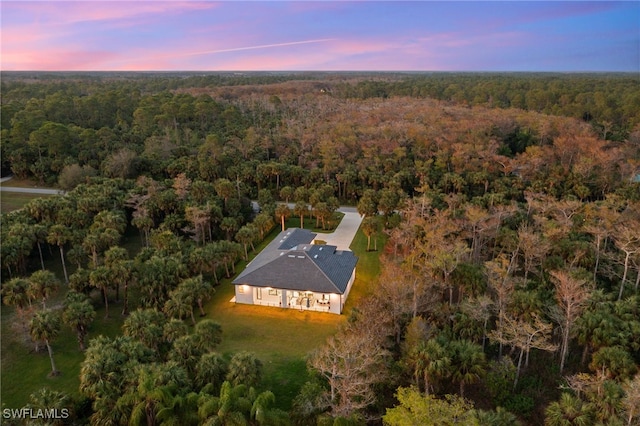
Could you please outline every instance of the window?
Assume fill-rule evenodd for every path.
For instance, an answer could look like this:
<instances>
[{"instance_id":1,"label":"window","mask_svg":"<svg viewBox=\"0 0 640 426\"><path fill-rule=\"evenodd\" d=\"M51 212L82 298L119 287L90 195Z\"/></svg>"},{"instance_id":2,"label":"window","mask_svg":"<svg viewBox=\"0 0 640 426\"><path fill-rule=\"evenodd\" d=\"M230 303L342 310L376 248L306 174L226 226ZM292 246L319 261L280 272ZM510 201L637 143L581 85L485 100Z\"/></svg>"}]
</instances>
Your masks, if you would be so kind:
<instances>
[{"instance_id":1,"label":"window","mask_svg":"<svg viewBox=\"0 0 640 426\"><path fill-rule=\"evenodd\" d=\"M263 299L262 298L262 288L256 288L256 298L259 300Z\"/></svg>"},{"instance_id":2,"label":"window","mask_svg":"<svg viewBox=\"0 0 640 426\"><path fill-rule=\"evenodd\" d=\"M269 289L268 294L271 296L278 296L279 294L279 290L275 289Z\"/></svg>"}]
</instances>

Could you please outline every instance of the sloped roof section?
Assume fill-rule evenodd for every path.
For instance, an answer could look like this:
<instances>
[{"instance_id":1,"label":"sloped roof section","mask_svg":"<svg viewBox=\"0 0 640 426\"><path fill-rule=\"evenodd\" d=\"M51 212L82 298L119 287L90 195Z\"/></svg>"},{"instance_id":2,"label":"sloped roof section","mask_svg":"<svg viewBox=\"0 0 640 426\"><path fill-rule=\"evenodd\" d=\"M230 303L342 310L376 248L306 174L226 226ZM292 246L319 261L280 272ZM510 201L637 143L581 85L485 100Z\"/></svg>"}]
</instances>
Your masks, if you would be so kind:
<instances>
[{"instance_id":1,"label":"sloped roof section","mask_svg":"<svg viewBox=\"0 0 640 426\"><path fill-rule=\"evenodd\" d=\"M269 287L290 290L307 291L344 294L358 259L349 251L337 251L335 246L319 245L310 244L317 235L306 230L295 228L280 233L247 267L232 283L237 285L244 284L261 287Z\"/></svg>"},{"instance_id":2,"label":"sloped roof section","mask_svg":"<svg viewBox=\"0 0 640 426\"><path fill-rule=\"evenodd\" d=\"M323 272L328 278L338 289L341 294L345 292L349 281L358 259L351 251L336 250L335 246L314 245L306 252L309 257Z\"/></svg>"},{"instance_id":3,"label":"sloped roof section","mask_svg":"<svg viewBox=\"0 0 640 426\"><path fill-rule=\"evenodd\" d=\"M287 251L300 245L306 244L310 246L315 238L316 234L304 229L296 228L292 228L282 232L263 249L246 267L233 282L234 284L245 276L277 258L282 252Z\"/></svg>"},{"instance_id":4,"label":"sloped roof section","mask_svg":"<svg viewBox=\"0 0 640 426\"><path fill-rule=\"evenodd\" d=\"M311 244L315 238L317 234L311 232L305 229L293 228L280 233L281 234L274 240L281 244L278 247L279 250L289 250L294 248L301 244Z\"/></svg>"}]
</instances>

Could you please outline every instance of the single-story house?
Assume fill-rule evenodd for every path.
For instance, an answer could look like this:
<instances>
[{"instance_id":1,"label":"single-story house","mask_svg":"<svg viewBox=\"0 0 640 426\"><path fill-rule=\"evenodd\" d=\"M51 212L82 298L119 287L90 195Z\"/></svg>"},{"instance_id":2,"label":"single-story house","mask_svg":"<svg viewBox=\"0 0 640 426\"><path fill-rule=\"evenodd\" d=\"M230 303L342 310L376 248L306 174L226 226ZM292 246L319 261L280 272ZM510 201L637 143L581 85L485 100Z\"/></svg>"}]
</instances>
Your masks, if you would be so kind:
<instances>
[{"instance_id":1,"label":"single-story house","mask_svg":"<svg viewBox=\"0 0 640 426\"><path fill-rule=\"evenodd\" d=\"M232 283L235 285L235 303L242 303L304 310L311 310L341 314L347 297L354 281L357 258L350 250L337 250L336 246L314 244L316 234L304 229L291 228L282 232L254 258Z\"/></svg>"}]
</instances>

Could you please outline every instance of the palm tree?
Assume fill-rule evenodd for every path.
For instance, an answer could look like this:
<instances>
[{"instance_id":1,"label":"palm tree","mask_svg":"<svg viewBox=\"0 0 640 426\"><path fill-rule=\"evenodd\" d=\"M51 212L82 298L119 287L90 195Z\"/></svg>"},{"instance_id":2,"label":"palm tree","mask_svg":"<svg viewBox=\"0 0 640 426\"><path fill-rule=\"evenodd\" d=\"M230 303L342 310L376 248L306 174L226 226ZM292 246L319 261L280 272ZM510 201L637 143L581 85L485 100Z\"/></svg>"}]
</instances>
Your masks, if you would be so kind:
<instances>
[{"instance_id":1,"label":"palm tree","mask_svg":"<svg viewBox=\"0 0 640 426\"><path fill-rule=\"evenodd\" d=\"M167 416L166 411L172 411L176 390L174 385L162 385L158 386L157 379L150 368L142 368L139 373L138 384L134 389L130 389L126 394L119 398L117 405L121 408L129 406L131 409L129 416L129 425L141 425L154 426L160 424L157 416Z\"/></svg>"},{"instance_id":2,"label":"palm tree","mask_svg":"<svg viewBox=\"0 0 640 426\"><path fill-rule=\"evenodd\" d=\"M235 264L237 260L241 257L242 247L237 243L223 240L218 242L218 249L221 254L221 259L225 266L226 277L230 278L232 271L235 275Z\"/></svg>"},{"instance_id":3,"label":"palm tree","mask_svg":"<svg viewBox=\"0 0 640 426\"><path fill-rule=\"evenodd\" d=\"M210 258L207 254L207 246L201 246L192 248L189 252L188 263L190 272L201 274L207 270Z\"/></svg>"},{"instance_id":4,"label":"palm tree","mask_svg":"<svg viewBox=\"0 0 640 426\"><path fill-rule=\"evenodd\" d=\"M39 270L32 273L28 280L30 285L27 289L27 294L31 300L41 299L43 309L46 309L46 301L59 287L59 282L54 273L47 270Z\"/></svg>"},{"instance_id":5,"label":"palm tree","mask_svg":"<svg viewBox=\"0 0 640 426\"><path fill-rule=\"evenodd\" d=\"M31 226L31 230L33 237L33 241L36 243L38 250L41 267L43 271L45 268L42 251L42 243L46 242L47 234L47 226L39 223Z\"/></svg>"},{"instance_id":6,"label":"palm tree","mask_svg":"<svg viewBox=\"0 0 640 426\"><path fill-rule=\"evenodd\" d=\"M269 424L274 424L270 421L270 417L271 411L270 406L274 404L276 399L274 393L268 390L257 395L253 401L250 414L250 419L255 420L258 425Z\"/></svg>"},{"instance_id":7,"label":"palm tree","mask_svg":"<svg viewBox=\"0 0 640 426\"><path fill-rule=\"evenodd\" d=\"M66 265L64 254L64 245L71 241L72 237L71 230L67 226L59 224L53 224L49 229L47 237L47 242L50 244L56 245L59 247L60 255L61 260L65 279L65 283L69 284L69 280Z\"/></svg>"},{"instance_id":8,"label":"palm tree","mask_svg":"<svg viewBox=\"0 0 640 426\"><path fill-rule=\"evenodd\" d=\"M322 230L326 229L326 224L327 220L332 216L333 211L327 202L319 202L315 205L314 209L316 217L316 227L318 227L318 221L322 222Z\"/></svg>"},{"instance_id":9,"label":"palm tree","mask_svg":"<svg viewBox=\"0 0 640 426\"><path fill-rule=\"evenodd\" d=\"M478 382L485 372L485 355L480 345L474 343L468 340L456 340L449 343L448 348L451 354L451 376L453 380L459 382L460 386L460 396L464 397L465 384L472 384Z\"/></svg>"},{"instance_id":10,"label":"palm tree","mask_svg":"<svg viewBox=\"0 0 640 426\"><path fill-rule=\"evenodd\" d=\"M483 410L476 410L476 414L481 425L490 426L517 426L521 425L516 416L512 413L499 406L498 406L495 411L491 410L487 411Z\"/></svg>"},{"instance_id":11,"label":"palm tree","mask_svg":"<svg viewBox=\"0 0 640 426\"><path fill-rule=\"evenodd\" d=\"M194 326L196 324L193 310L194 296L183 288L179 287L170 292L169 298L165 303L163 310L166 315L176 318L181 319L189 315Z\"/></svg>"},{"instance_id":12,"label":"palm tree","mask_svg":"<svg viewBox=\"0 0 640 426\"><path fill-rule=\"evenodd\" d=\"M122 283L123 287L123 305L121 313L122 316L127 316L129 313L129 288L132 283L135 283L135 269L133 260L121 260L123 261L118 261L109 268L115 272L113 277L116 284L116 291ZM118 290L115 295L118 297Z\"/></svg>"},{"instance_id":13,"label":"palm tree","mask_svg":"<svg viewBox=\"0 0 640 426\"><path fill-rule=\"evenodd\" d=\"M367 237L367 251L370 251L371 236L377 233L378 227L378 219L374 216L368 216L363 219L361 226L362 231ZM376 245L376 251L377 249L377 243Z\"/></svg>"},{"instance_id":14,"label":"palm tree","mask_svg":"<svg viewBox=\"0 0 640 426\"><path fill-rule=\"evenodd\" d=\"M43 340L47 348L49 355L52 369L51 376L55 376L59 374L59 372L56 368L53 356L53 352L51 346L51 342L56 338L60 331L60 316L49 310L44 310L36 313L32 319L30 325L30 334L34 340Z\"/></svg>"},{"instance_id":15,"label":"palm tree","mask_svg":"<svg viewBox=\"0 0 640 426\"><path fill-rule=\"evenodd\" d=\"M248 424L247 418L250 413L252 404L247 397L248 392L245 385L239 385L233 386L229 381L225 381L221 387L219 397L213 397L207 394L202 395L198 403L198 413L203 425L215 425L228 426L226 425L240 426Z\"/></svg>"},{"instance_id":16,"label":"palm tree","mask_svg":"<svg viewBox=\"0 0 640 426\"><path fill-rule=\"evenodd\" d=\"M236 189L231 181L225 178L218 178L214 183L214 188L219 197L223 199L224 206L225 210L227 207L227 203L230 197L234 195Z\"/></svg>"},{"instance_id":17,"label":"palm tree","mask_svg":"<svg viewBox=\"0 0 640 426\"><path fill-rule=\"evenodd\" d=\"M245 225L239 229L235 236L236 241L242 244L244 249L244 257L247 262L248 258L247 246L251 245L253 250L255 251L255 247L253 246L253 242L256 238L257 233L255 230L255 226L251 225Z\"/></svg>"},{"instance_id":18,"label":"palm tree","mask_svg":"<svg viewBox=\"0 0 640 426\"><path fill-rule=\"evenodd\" d=\"M149 247L149 234L154 225L153 219L147 215L149 213L144 213L145 215L137 216L132 219L132 224L139 229L143 238L143 242L145 247Z\"/></svg>"},{"instance_id":19,"label":"palm tree","mask_svg":"<svg viewBox=\"0 0 640 426\"><path fill-rule=\"evenodd\" d=\"M308 205L304 200L300 200L298 201L297 201L294 207L294 214L295 214L300 217L300 228L303 229L304 227L304 218L305 214L309 211Z\"/></svg>"},{"instance_id":20,"label":"palm tree","mask_svg":"<svg viewBox=\"0 0 640 426\"><path fill-rule=\"evenodd\" d=\"M3 267L7 268L9 278L13 278L14 267L16 272L17 272L20 267L22 257L22 240L16 237L5 236L0 246L0 257Z\"/></svg>"},{"instance_id":21,"label":"palm tree","mask_svg":"<svg viewBox=\"0 0 640 426\"><path fill-rule=\"evenodd\" d=\"M10 306L14 306L18 312L23 311L30 303L30 299L28 291L30 284L28 280L23 278L14 278L3 283L1 288L2 300L5 305Z\"/></svg>"},{"instance_id":22,"label":"palm tree","mask_svg":"<svg viewBox=\"0 0 640 426\"><path fill-rule=\"evenodd\" d=\"M235 354L230 360L226 380L235 385L244 384L248 386L255 386L260 382L262 375L262 362L256 357L254 353L246 351L242 351Z\"/></svg>"},{"instance_id":23,"label":"palm tree","mask_svg":"<svg viewBox=\"0 0 640 426\"><path fill-rule=\"evenodd\" d=\"M92 263L94 268L97 268L98 264L98 254L101 249L101 241L99 232L92 231L87 234L84 238L82 245L83 250L91 254Z\"/></svg>"},{"instance_id":24,"label":"palm tree","mask_svg":"<svg viewBox=\"0 0 640 426\"><path fill-rule=\"evenodd\" d=\"M6 237L12 237L21 242L21 244L26 250L26 254L29 254L34 245L37 241L36 235L34 231L34 225L29 225L25 223L21 222L16 222L10 226ZM44 270L44 264L40 245L38 242L39 253L40 255L41 269Z\"/></svg>"},{"instance_id":25,"label":"palm tree","mask_svg":"<svg viewBox=\"0 0 640 426\"><path fill-rule=\"evenodd\" d=\"M106 266L98 266L97 268L90 272L89 279L90 284L94 287L100 290L103 296L104 303L105 309L105 319L109 317L108 290L112 283L112 279L111 272Z\"/></svg>"},{"instance_id":26,"label":"palm tree","mask_svg":"<svg viewBox=\"0 0 640 426\"><path fill-rule=\"evenodd\" d=\"M163 328L163 339L167 341L168 343L172 343L179 338L188 334L188 327L182 320L174 318L170 318L165 324Z\"/></svg>"},{"instance_id":27,"label":"palm tree","mask_svg":"<svg viewBox=\"0 0 640 426\"><path fill-rule=\"evenodd\" d=\"M274 224L273 219L270 214L263 212L256 216L253 222L256 227L257 227L260 234L260 240L264 239L267 232L268 232L273 228Z\"/></svg>"},{"instance_id":28,"label":"palm tree","mask_svg":"<svg viewBox=\"0 0 640 426\"><path fill-rule=\"evenodd\" d=\"M85 351L85 339L88 332L88 327L95 318L95 311L89 299L85 296L79 293L70 292L67 296L68 302L66 308L64 309L62 318L64 323L68 325L76 334L80 350L81 351Z\"/></svg>"},{"instance_id":29,"label":"palm tree","mask_svg":"<svg viewBox=\"0 0 640 426\"><path fill-rule=\"evenodd\" d=\"M222 341L222 328L219 322L209 319L204 319L197 323L194 329L194 334L198 341L203 351L210 351L215 349Z\"/></svg>"},{"instance_id":30,"label":"palm tree","mask_svg":"<svg viewBox=\"0 0 640 426\"><path fill-rule=\"evenodd\" d=\"M82 268L82 266L88 255L83 246L84 242L75 244L67 251L67 256L70 262L74 263L78 268Z\"/></svg>"},{"instance_id":31,"label":"palm tree","mask_svg":"<svg viewBox=\"0 0 640 426\"><path fill-rule=\"evenodd\" d=\"M203 304L204 300L208 300L211 296L211 295L215 290L210 283L204 280L200 274L199 276L191 278L185 280L180 283L179 288L183 288L185 292L192 295L196 302L199 308L201 317L206 315L203 308Z\"/></svg>"},{"instance_id":32,"label":"palm tree","mask_svg":"<svg viewBox=\"0 0 640 426\"><path fill-rule=\"evenodd\" d=\"M226 240L231 240L231 234L235 232L238 228L238 221L233 217L224 217L219 225L221 230L225 231L226 236Z\"/></svg>"},{"instance_id":33,"label":"palm tree","mask_svg":"<svg viewBox=\"0 0 640 426\"><path fill-rule=\"evenodd\" d=\"M114 246L104 252L104 264L111 270L116 291L116 302L119 302L119 291L120 283L125 280L123 276L130 272L123 263L128 260L128 252L124 247Z\"/></svg>"},{"instance_id":34,"label":"palm tree","mask_svg":"<svg viewBox=\"0 0 640 426\"><path fill-rule=\"evenodd\" d=\"M620 383L612 380L605 380L598 383L596 387L596 391L589 395L589 405L594 414L598 424L615 424L614 420L622 420L618 415L622 413L623 405L624 391Z\"/></svg>"},{"instance_id":35,"label":"palm tree","mask_svg":"<svg viewBox=\"0 0 640 426\"><path fill-rule=\"evenodd\" d=\"M72 398L64 392L63 392L44 387L30 394L28 407L32 409L35 413L39 410L56 410L56 414L58 414L58 418L54 420L50 419L51 422L46 424L54 426L63 425L71 419L71 410L74 404ZM64 416L65 412L68 416Z\"/></svg>"},{"instance_id":36,"label":"palm tree","mask_svg":"<svg viewBox=\"0 0 640 426\"><path fill-rule=\"evenodd\" d=\"M12 306L16 309L16 314L20 321L26 340L28 340L29 322L30 313L33 311L30 298L28 294L29 282L27 279L21 278L13 278L8 281L3 283L0 292L2 296L2 301L5 305Z\"/></svg>"},{"instance_id":37,"label":"palm tree","mask_svg":"<svg viewBox=\"0 0 640 426\"><path fill-rule=\"evenodd\" d=\"M197 363L205 351L202 347L202 343L199 337L193 334L188 334L174 340L173 344L168 354L169 359L184 367L192 376L195 371Z\"/></svg>"},{"instance_id":38,"label":"palm tree","mask_svg":"<svg viewBox=\"0 0 640 426\"><path fill-rule=\"evenodd\" d=\"M210 243L203 247L201 253L194 253L195 262L201 262L204 264L203 268L208 271L212 274L216 283L219 283L219 279L217 273L218 268L222 262L222 253L217 243ZM196 248L194 251L195 252L201 249L200 248Z\"/></svg>"},{"instance_id":39,"label":"palm tree","mask_svg":"<svg viewBox=\"0 0 640 426\"><path fill-rule=\"evenodd\" d=\"M285 204L278 204L275 211L275 215L281 223L282 231L286 230L285 229L285 220L290 216L291 212L287 205Z\"/></svg>"},{"instance_id":40,"label":"palm tree","mask_svg":"<svg viewBox=\"0 0 640 426\"><path fill-rule=\"evenodd\" d=\"M624 348L620 346L613 346L611 347L603 347L593 354L591 363L589 365L590 369L603 379L613 379L624 380L630 377L638 369L630 353Z\"/></svg>"},{"instance_id":41,"label":"palm tree","mask_svg":"<svg viewBox=\"0 0 640 426\"><path fill-rule=\"evenodd\" d=\"M80 372L80 393L94 400L116 397L122 394L122 386L125 381L124 376L137 368L140 364L149 362L154 356L153 352L141 342L129 336L119 336L115 338L110 338L101 335L90 340L88 347L85 353L85 358L81 365Z\"/></svg>"},{"instance_id":42,"label":"palm tree","mask_svg":"<svg viewBox=\"0 0 640 426\"><path fill-rule=\"evenodd\" d=\"M94 218L93 224L91 225L91 229L98 229L102 231L108 229L112 229L118 232L118 234L123 234L126 229L126 219L123 211L119 210L114 210L110 211L104 210L98 213Z\"/></svg>"},{"instance_id":43,"label":"palm tree","mask_svg":"<svg viewBox=\"0 0 640 426\"><path fill-rule=\"evenodd\" d=\"M89 295L93 288L90 282L90 276L91 270L80 267L74 272L70 275L69 280L69 289L73 291L87 295Z\"/></svg>"},{"instance_id":44,"label":"palm tree","mask_svg":"<svg viewBox=\"0 0 640 426\"><path fill-rule=\"evenodd\" d=\"M424 392L428 395L433 387L433 383L436 379L440 379L446 377L451 363L451 359L447 354L445 348L438 343L436 339L431 339L421 344L420 344L410 353L409 357L414 367L414 376L417 382L418 377L422 376L424 387Z\"/></svg>"},{"instance_id":45,"label":"palm tree","mask_svg":"<svg viewBox=\"0 0 640 426\"><path fill-rule=\"evenodd\" d=\"M165 316L160 312L154 309L137 309L130 314L124 321L122 328L124 335L134 338L153 350L158 350L159 346L163 340L165 325L167 321Z\"/></svg>"},{"instance_id":46,"label":"palm tree","mask_svg":"<svg viewBox=\"0 0 640 426\"><path fill-rule=\"evenodd\" d=\"M212 385L215 390L222 384L227 373L227 364L224 358L219 354L214 352L210 352L202 355L197 363L196 368L195 384L200 389L208 385Z\"/></svg>"},{"instance_id":47,"label":"palm tree","mask_svg":"<svg viewBox=\"0 0 640 426\"><path fill-rule=\"evenodd\" d=\"M559 401L555 401L550 404L545 411L545 426L587 426L593 424L594 420L588 406L578 397L563 391Z\"/></svg>"}]
</instances>

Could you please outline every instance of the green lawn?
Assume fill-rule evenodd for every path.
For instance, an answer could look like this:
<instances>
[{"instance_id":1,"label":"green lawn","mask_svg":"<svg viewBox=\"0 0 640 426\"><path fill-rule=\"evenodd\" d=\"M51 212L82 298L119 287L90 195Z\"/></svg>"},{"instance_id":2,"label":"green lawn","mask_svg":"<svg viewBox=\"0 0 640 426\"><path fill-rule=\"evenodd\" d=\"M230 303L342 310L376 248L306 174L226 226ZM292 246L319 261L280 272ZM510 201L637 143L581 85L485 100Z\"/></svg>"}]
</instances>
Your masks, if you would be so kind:
<instances>
[{"instance_id":1,"label":"green lawn","mask_svg":"<svg viewBox=\"0 0 640 426\"><path fill-rule=\"evenodd\" d=\"M291 401L307 378L305 356L336 332L339 325L345 321L356 300L371 291L373 282L379 271L378 252L366 252L366 238L359 230L351 247L359 258L356 280L346 304L345 314L341 315L236 304L229 301L234 295L234 288L229 279L223 280L206 306L207 317L220 322L223 330L223 341L218 350L227 356L241 350L253 351L264 364L264 379L261 388L271 390L276 394L278 407L286 410L290 408ZM79 381L78 375L83 356L79 351L74 334L66 326L53 344L54 356L61 375L53 378L47 377L51 369L47 352L32 353L33 345L15 333L12 326L14 313L12 308L3 307L1 316L2 348L2 373L1 394L3 407L18 408L25 405L29 394L43 386L64 391L77 396ZM123 319L119 314L119 305L110 303L111 319L105 320L101 301L96 299L95 305L99 308L94 322L89 332L89 338L102 334L112 336L119 335ZM123 244L135 252L139 247L139 235L131 234ZM47 260L46 266L61 276L59 259L55 255ZM279 233L277 226L265 241L256 248L257 253ZM299 226L299 221L291 217L289 226ZM246 263L241 261L237 266L237 272L242 271ZM56 300L50 304L60 303L64 288ZM378 246L383 247L380 239Z\"/></svg>"},{"instance_id":2,"label":"green lawn","mask_svg":"<svg viewBox=\"0 0 640 426\"><path fill-rule=\"evenodd\" d=\"M336 211L333 215L331 220L327 224L327 229L323 230L321 223L316 227L316 218L309 218L308 215L305 216L303 221L304 229L306 229L316 233L332 233L339 224L345 214ZM293 215L285 220L285 228L294 228L292 227L300 228L300 216ZM276 230L279 231L281 230L280 223L276 223Z\"/></svg>"},{"instance_id":3,"label":"green lawn","mask_svg":"<svg viewBox=\"0 0 640 426\"><path fill-rule=\"evenodd\" d=\"M41 198L50 196L51 195L37 194L32 194L9 192L0 192L0 213L7 213L21 208L30 201L36 198Z\"/></svg>"}]
</instances>

